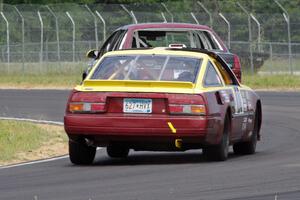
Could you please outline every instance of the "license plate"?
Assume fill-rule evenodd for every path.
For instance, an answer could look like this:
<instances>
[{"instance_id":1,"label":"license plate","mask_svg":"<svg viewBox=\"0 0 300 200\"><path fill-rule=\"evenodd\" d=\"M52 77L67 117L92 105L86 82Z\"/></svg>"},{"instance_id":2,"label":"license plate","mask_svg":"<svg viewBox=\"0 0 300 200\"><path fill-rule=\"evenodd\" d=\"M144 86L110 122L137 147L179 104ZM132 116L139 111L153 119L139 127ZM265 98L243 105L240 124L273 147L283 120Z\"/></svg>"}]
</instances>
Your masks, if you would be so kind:
<instances>
[{"instance_id":1,"label":"license plate","mask_svg":"<svg viewBox=\"0 0 300 200\"><path fill-rule=\"evenodd\" d=\"M123 103L123 112L126 113L152 113L152 99L146 99L128 98L124 98Z\"/></svg>"}]
</instances>

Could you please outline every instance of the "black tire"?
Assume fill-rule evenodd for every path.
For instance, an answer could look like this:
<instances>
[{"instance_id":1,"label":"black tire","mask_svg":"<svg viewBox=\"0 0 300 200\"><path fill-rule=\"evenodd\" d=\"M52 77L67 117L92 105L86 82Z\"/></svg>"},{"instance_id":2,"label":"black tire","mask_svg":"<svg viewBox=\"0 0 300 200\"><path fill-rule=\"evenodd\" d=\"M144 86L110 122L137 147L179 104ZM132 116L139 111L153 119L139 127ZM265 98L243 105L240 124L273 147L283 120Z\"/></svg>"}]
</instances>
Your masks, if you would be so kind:
<instances>
[{"instance_id":1,"label":"black tire","mask_svg":"<svg viewBox=\"0 0 300 200\"><path fill-rule=\"evenodd\" d=\"M95 157L96 151L96 147L87 146L84 142L78 142L70 140L69 141L69 155L70 161L74 164L81 165L85 165L92 164Z\"/></svg>"},{"instance_id":2,"label":"black tire","mask_svg":"<svg viewBox=\"0 0 300 200\"><path fill-rule=\"evenodd\" d=\"M240 155L246 155L255 154L256 150L257 139L258 135L258 112L256 111L255 113L254 126L250 140L251 141L243 142L239 142L233 145L233 150L235 154Z\"/></svg>"},{"instance_id":3,"label":"black tire","mask_svg":"<svg viewBox=\"0 0 300 200\"><path fill-rule=\"evenodd\" d=\"M125 146L116 144L111 144L107 146L106 151L107 149L107 154L109 157L116 158L124 158L128 156L129 152L129 148Z\"/></svg>"},{"instance_id":4,"label":"black tire","mask_svg":"<svg viewBox=\"0 0 300 200\"><path fill-rule=\"evenodd\" d=\"M203 149L203 154L206 160L215 161L223 161L227 160L228 156L229 148L229 140L230 124L229 115L227 114L225 118L224 125L223 133L222 138L219 145L208 146L204 148Z\"/></svg>"}]
</instances>

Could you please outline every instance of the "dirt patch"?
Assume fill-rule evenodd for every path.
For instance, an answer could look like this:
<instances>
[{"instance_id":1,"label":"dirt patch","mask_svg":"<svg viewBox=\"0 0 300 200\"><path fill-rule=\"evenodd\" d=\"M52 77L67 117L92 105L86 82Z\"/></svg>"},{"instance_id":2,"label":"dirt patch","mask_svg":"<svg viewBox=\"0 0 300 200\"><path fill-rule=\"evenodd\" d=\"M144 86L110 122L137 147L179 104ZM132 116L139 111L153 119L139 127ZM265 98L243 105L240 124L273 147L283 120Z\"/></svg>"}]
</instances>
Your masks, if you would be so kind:
<instances>
[{"instance_id":1,"label":"dirt patch","mask_svg":"<svg viewBox=\"0 0 300 200\"><path fill-rule=\"evenodd\" d=\"M57 143L57 140L52 140L47 143L44 143L44 145L38 149L32 151L19 153L16 156L19 158L9 161L5 161L1 164L3 165L7 165L14 164L31 161L37 160L50 158L59 156L66 155L68 152L68 147L66 142L61 141Z\"/></svg>"},{"instance_id":2,"label":"dirt patch","mask_svg":"<svg viewBox=\"0 0 300 200\"><path fill-rule=\"evenodd\" d=\"M39 148L22 152L17 153L14 157L14 159L7 161L1 161L0 165L9 165L14 164L31 161L50 158L64 155L68 154L68 148L67 137L62 126L58 126L41 124L37 124L37 126L48 132L50 136L48 141L42 143L42 144Z\"/></svg>"}]
</instances>

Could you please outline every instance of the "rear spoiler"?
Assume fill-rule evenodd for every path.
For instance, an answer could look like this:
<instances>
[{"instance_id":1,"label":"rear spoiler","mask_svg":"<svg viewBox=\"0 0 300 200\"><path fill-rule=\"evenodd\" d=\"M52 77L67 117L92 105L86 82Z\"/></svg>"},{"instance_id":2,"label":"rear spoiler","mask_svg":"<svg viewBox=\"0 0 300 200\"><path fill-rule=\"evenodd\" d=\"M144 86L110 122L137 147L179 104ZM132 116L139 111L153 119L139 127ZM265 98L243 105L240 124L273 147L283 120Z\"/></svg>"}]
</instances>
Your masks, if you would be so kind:
<instances>
[{"instance_id":1,"label":"rear spoiler","mask_svg":"<svg viewBox=\"0 0 300 200\"><path fill-rule=\"evenodd\" d=\"M182 88L187 89L192 89L194 88L194 84L190 82L162 81L146 81L128 80L84 80L83 82L83 86L86 87L126 87L141 88L145 87L150 88L174 88L178 89Z\"/></svg>"}]
</instances>

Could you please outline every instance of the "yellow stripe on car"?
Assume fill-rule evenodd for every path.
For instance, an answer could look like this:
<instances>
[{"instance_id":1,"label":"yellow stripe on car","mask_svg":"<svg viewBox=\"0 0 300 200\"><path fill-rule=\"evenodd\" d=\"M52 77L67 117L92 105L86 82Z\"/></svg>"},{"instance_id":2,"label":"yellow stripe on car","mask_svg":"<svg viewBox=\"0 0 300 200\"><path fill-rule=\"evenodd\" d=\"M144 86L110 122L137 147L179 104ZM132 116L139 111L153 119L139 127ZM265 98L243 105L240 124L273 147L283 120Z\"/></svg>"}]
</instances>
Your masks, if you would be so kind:
<instances>
[{"instance_id":1,"label":"yellow stripe on car","mask_svg":"<svg viewBox=\"0 0 300 200\"><path fill-rule=\"evenodd\" d=\"M175 134L176 133L176 129L171 122L169 122L167 123L171 131L171 132Z\"/></svg>"}]
</instances>

